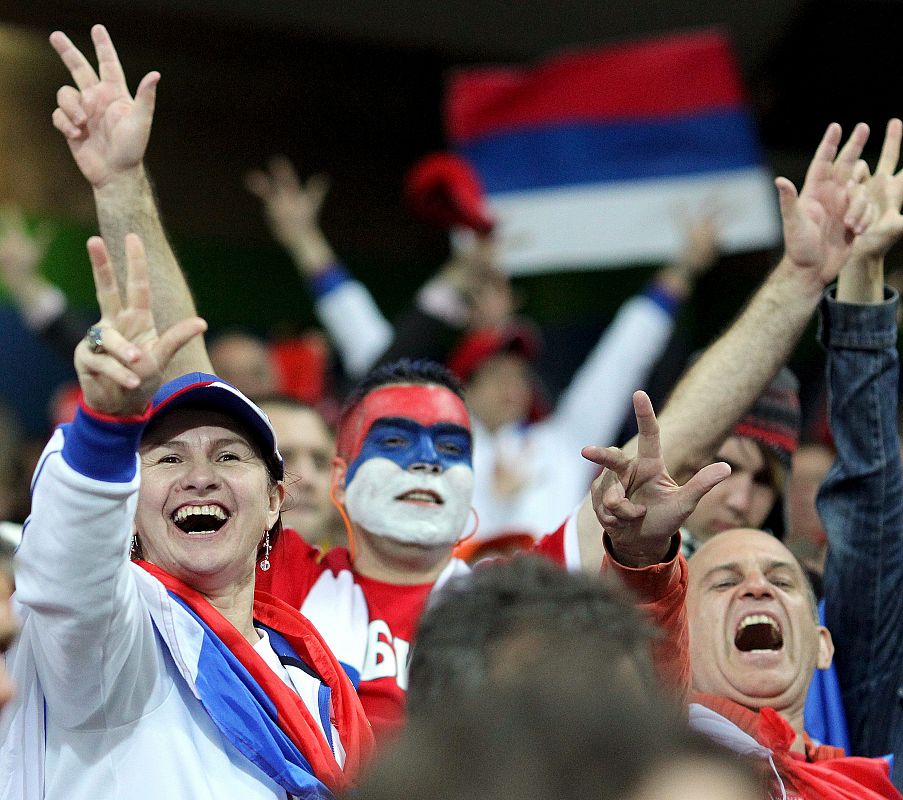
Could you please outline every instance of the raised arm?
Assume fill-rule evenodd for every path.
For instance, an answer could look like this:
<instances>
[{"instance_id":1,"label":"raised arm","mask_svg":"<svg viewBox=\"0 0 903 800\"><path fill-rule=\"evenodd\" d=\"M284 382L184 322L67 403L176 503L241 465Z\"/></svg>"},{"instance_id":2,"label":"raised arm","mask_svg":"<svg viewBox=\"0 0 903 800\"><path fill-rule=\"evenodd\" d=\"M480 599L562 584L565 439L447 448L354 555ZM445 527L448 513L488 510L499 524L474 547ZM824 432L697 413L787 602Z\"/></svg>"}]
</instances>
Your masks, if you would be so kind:
<instances>
[{"instance_id":1,"label":"raised arm","mask_svg":"<svg viewBox=\"0 0 903 800\"><path fill-rule=\"evenodd\" d=\"M23 212L19 208L8 206L0 209L0 277L29 328L40 328L45 321L58 315L65 306L65 300L60 290L40 275L39 267L45 256L51 240L51 233L46 224L33 234L29 232Z\"/></svg>"},{"instance_id":2,"label":"raised arm","mask_svg":"<svg viewBox=\"0 0 903 800\"><path fill-rule=\"evenodd\" d=\"M849 204L847 186L868 136L868 126L859 123L840 152L841 126L830 124L810 164L800 193L787 178L776 179L783 221L785 248L784 256L735 321L682 378L661 413L662 447L669 467L677 479L711 459L733 427L786 362L819 303L824 288L833 281L850 254L854 234L845 220Z\"/></svg>"},{"instance_id":3,"label":"raised arm","mask_svg":"<svg viewBox=\"0 0 903 800\"><path fill-rule=\"evenodd\" d=\"M0 211L0 273L26 327L59 353L63 358L68 359L84 334L86 324L82 315L71 308L61 290L42 276L39 270L52 238L52 232L47 224L42 225L33 233L29 230L21 209L8 207Z\"/></svg>"},{"instance_id":4,"label":"raised arm","mask_svg":"<svg viewBox=\"0 0 903 800\"><path fill-rule=\"evenodd\" d=\"M718 261L717 228L709 215L687 222L684 246L677 259L661 268L643 292L625 302L561 395L550 421L554 425L563 457L576 458L580 448L588 442L608 443L615 439L634 391L646 384L649 374L662 355L674 330L675 320L683 303L691 296L698 280ZM568 504L571 509L576 502L582 487L576 487ZM586 481L592 477L587 471Z\"/></svg>"},{"instance_id":5,"label":"raised arm","mask_svg":"<svg viewBox=\"0 0 903 800\"><path fill-rule=\"evenodd\" d=\"M708 463L735 425L788 358L816 308L824 290L850 256L855 235L850 214L849 193L854 170L868 137L868 126L858 124L841 150L841 127L833 122L827 129L810 164L800 193L786 177L776 180L784 229L785 255L728 330L702 356L678 383L660 416L661 446L669 471L678 481L684 480L703 464ZM589 494L578 511L577 524L582 562L589 563L601 555L600 528ZM635 452L636 438L624 447L625 452Z\"/></svg>"},{"instance_id":6,"label":"raised arm","mask_svg":"<svg viewBox=\"0 0 903 800\"><path fill-rule=\"evenodd\" d=\"M836 644L835 661L844 699L854 754L878 756L894 752L897 759L903 758L903 714L898 693L903 657L903 486L897 429L898 368L896 310L900 298L883 286L883 255L903 234L903 173L896 171L903 128L899 120L891 120L874 177L866 174L851 206L851 219L859 232L849 264L840 273L835 299L829 292L823 304L821 338L827 349L830 424L838 455L820 489L817 504L830 543L825 574L826 621ZM903 782L897 769L897 787Z\"/></svg>"},{"instance_id":7,"label":"raised arm","mask_svg":"<svg viewBox=\"0 0 903 800\"><path fill-rule=\"evenodd\" d=\"M101 233L110 247L112 261L121 285L125 285L126 262L123 245L127 233L137 233L143 240L151 266L150 278L156 323L163 332L175 323L196 316L195 303L162 225L154 193L143 163L152 125L159 72L149 72L140 82L133 97L130 93L120 61L107 30L101 25L95 25L91 31L98 67L96 71L82 52L60 31L51 34L50 42L71 74L74 86L62 86L57 95L58 106L53 113L53 124L65 137L76 163L93 190ZM213 372L201 336L188 343L171 361L166 375L174 376L191 371Z\"/></svg>"},{"instance_id":8,"label":"raised arm","mask_svg":"<svg viewBox=\"0 0 903 800\"><path fill-rule=\"evenodd\" d=\"M273 236L286 249L312 296L316 315L334 342L347 374L356 379L362 377L383 353L392 341L393 330L366 287L352 278L337 257L320 225L320 215L329 184L328 178L321 174L313 176L303 183L291 162L282 155L271 158L268 170L252 170L246 176L246 188L261 201Z\"/></svg>"},{"instance_id":9,"label":"raised arm","mask_svg":"<svg viewBox=\"0 0 903 800\"><path fill-rule=\"evenodd\" d=\"M583 455L605 468L591 491L594 510L605 530L605 546L610 557L604 560L604 568L617 573L620 579L636 593L640 609L650 615L662 630L663 638L654 648L654 656L659 672L669 685L684 694L689 688L688 632L685 607L686 563L680 553L678 529L707 492L731 473L726 463L709 464L692 477L681 487L669 475L662 456L659 427L649 398L644 392L636 392L633 399L639 433L637 455L629 455L616 448L585 447Z\"/></svg>"},{"instance_id":10,"label":"raised arm","mask_svg":"<svg viewBox=\"0 0 903 800\"><path fill-rule=\"evenodd\" d=\"M181 321L158 338L150 309L143 249L136 235L125 242L128 278L122 298L102 240L96 237L88 243L101 313L91 342L82 339L75 351L75 364L85 399L73 423L56 431L35 472L32 509L16 559L17 600L24 608L23 642L35 655L41 688L57 721L67 727L88 726L99 712L108 724L128 724L147 711L146 702L165 700L165 682L146 679L151 674L165 675L165 667L152 643L155 635L149 617L142 612L128 559L138 485L136 452L146 408L172 355L191 338L204 331L204 322L196 318ZM73 677L78 675L78 691L73 691Z\"/></svg>"}]
</instances>

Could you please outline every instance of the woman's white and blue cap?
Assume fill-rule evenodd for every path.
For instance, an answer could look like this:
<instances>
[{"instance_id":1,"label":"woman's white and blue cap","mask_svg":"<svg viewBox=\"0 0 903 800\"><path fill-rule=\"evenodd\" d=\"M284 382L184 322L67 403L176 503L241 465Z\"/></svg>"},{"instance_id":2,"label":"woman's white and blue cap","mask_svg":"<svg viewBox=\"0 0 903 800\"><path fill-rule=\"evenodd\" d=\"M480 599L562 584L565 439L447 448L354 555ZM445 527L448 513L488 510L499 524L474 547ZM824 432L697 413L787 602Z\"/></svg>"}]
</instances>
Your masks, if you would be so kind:
<instances>
[{"instance_id":1,"label":"woman's white and blue cap","mask_svg":"<svg viewBox=\"0 0 903 800\"><path fill-rule=\"evenodd\" d=\"M193 372L179 377L162 385L152 399L150 417L151 421L170 411L185 408L209 409L226 415L236 420L252 437L260 449L267 468L275 480L282 480L284 476L284 461L278 449L275 432L266 414L236 387L212 374Z\"/></svg>"}]
</instances>

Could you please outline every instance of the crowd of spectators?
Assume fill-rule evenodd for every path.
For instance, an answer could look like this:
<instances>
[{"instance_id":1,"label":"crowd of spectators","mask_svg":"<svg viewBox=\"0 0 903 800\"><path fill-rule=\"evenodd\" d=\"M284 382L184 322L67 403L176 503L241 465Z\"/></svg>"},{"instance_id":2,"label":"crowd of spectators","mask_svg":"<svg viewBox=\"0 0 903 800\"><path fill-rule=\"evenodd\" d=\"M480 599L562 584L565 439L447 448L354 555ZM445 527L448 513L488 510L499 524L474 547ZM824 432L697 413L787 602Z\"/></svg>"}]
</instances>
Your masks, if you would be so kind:
<instances>
[{"instance_id":1,"label":"crowd of spectators","mask_svg":"<svg viewBox=\"0 0 903 800\"><path fill-rule=\"evenodd\" d=\"M148 72L132 95L110 35L93 27L94 62L59 31L50 40L73 82L59 90L53 120L94 196L101 235L87 242L100 317L89 326L39 271L50 232L29 230L20 211L6 211L0 221L0 271L28 329L74 359L77 382L55 398L51 441L31 465L12 421L0 425L0 619L0 798L471 798L515 798L534 794L570 798L901 798L903 751L903 480L898 429L897 291L885 285L884 256L903 234L902 122L889 120L875 168L861 159L869 127L828 126L799 188L784 177L775 181L784 231L784 253L732 324L690 362L657 414L644 388L667 349L678 311L718 259L718 213L688 221L684 250L620 308L559 397L549 397L537 368L539 327L518 314L517 294L500 268L488 210L458 218L473 228L397 321L388 322L368 289L344 267L318 222L329 181L322 175L303 180L284 156L246 175L246 183L309 290L323 330L289 346L234 329L209 337L168 239L144 164L160 75ZM817 311L826 359L828 442L801 443L800 384L785 364ZM618 442L625 415L635 420L635 437ZM331 375L329 348L343 368ZM22 487L34 466L30 497Z\"/></svg>"}]
</instances>

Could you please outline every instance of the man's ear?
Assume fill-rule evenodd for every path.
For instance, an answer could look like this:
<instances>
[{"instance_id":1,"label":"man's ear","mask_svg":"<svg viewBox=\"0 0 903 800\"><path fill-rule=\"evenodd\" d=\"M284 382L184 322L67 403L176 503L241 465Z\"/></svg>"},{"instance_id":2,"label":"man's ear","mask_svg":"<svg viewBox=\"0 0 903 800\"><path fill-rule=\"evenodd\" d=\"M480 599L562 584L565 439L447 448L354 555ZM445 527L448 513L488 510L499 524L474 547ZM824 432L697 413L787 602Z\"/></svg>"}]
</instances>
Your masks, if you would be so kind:
<instances>
[{"instance_id":1,"label":"man's ear","mask_svg":"<svg viewBox=\"0 0 903 800\"><path fill-rule=\"evenodd\" d=\"M834 646L832 637L828 629L823 626L818 626L819 644L816 667L823 670L829 668L832 662L834 653Z\"/></svg>"},{"instance_id":2,"label":"man's ear","mask_svg":"<svg viewBox=\"0 0 903 800\"><path fill-rule=\"evenodd\" d=\"M335 456L332 460L330 489L333 497L340 503L344 503L345 493L345 483L348 467L347 463L343 457Z\"/></svg>"}]
</instances>

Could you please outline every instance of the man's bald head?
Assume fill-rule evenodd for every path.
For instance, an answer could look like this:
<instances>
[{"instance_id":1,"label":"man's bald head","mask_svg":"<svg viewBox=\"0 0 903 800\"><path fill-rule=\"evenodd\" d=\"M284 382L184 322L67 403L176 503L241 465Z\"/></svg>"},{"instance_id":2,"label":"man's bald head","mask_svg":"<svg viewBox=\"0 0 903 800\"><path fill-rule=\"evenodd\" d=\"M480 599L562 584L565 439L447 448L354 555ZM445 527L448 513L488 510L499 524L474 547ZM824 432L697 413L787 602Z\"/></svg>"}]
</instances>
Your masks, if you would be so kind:
<instances>
[{"instance_id":1,"label":"man's bald head","mask_svg":"<svg viewBox=\"0 0 903 800\"><path fill-rule=\"evenodd\" d=\"M725 696L750 708L770 707L800 713L814 668L829 666L834 649L827 630L818 624L811 587L797 559L778 539L763 531L737 528L717 535L703 545L690 560L688 599L691 663L694 690Z\"/></svg>"}]
</instances>

